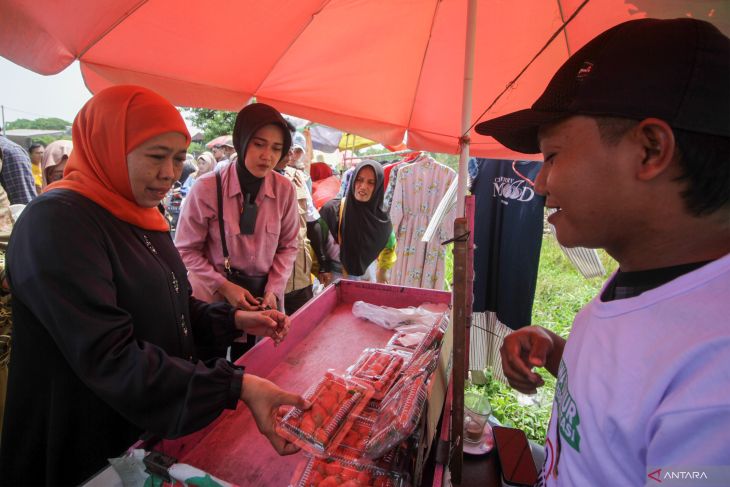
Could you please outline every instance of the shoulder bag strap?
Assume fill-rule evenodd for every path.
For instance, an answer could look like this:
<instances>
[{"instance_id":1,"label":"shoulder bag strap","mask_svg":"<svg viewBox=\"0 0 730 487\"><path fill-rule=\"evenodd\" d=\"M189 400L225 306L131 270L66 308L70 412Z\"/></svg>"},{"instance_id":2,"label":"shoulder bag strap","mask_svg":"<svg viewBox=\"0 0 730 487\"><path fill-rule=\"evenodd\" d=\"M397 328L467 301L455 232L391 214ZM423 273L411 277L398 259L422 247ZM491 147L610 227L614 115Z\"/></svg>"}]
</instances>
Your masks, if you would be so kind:
<instances>
[{"instance_id":1,"label":"shoulder bag strap","mask_svg":"<svg viewBox=\"0 0 730 487\"><path fill-rule=\"evenodd\" d=\"M224 266L226 273L230 274L231 270L230 261L226 241L224 226L223 209L222 186L221 177L220 172L216 171L215 174L216 178L217 196L218 215L220 236L221 238L222 248L224 260Z\"/></svg>"},{"instance_id":2,"label":"shoulder bag strap","mask_svg":"<svg viewBox=\"0 0 730 487\"><path fill-rule=\"evenodd\" d=\"M338 243L341 247L342 245L342 231L341 231L343 215L344 215L344 211L346 199L343 198L340 203L338 223Z\"/></svg>"}]
</instances>

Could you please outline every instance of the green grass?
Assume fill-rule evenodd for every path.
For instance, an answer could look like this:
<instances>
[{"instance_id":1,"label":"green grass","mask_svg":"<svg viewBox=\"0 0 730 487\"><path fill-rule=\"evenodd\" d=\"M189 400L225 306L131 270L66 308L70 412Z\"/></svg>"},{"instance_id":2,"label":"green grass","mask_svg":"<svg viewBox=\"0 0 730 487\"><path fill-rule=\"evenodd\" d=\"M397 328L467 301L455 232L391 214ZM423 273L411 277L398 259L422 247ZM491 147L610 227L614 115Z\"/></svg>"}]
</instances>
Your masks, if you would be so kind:
<instances>
[{"instance_id":1,"label":"green grass","mask_svg":"<svg viewBox=\"0 0 730 487\"><path fill-rule=\"evenodd\" d=\"M543 326L566 338L570 331L575 314L599 292L607 276L589 279L584 278L563 253L552 234L545 234L543 239L532 319L533 324ZM467 385L467 387L487 394L493 409L493 415L501 422L524 430L528 438L542 444L545 438L546 430L550 417L555 387L555 379L544 369L537 370L545 380L545 384L534 397L525 397L498 381L491 378L491 371L485 371L489 380L486 386ZM608 275L616 269L616 263L604 252L599 249L599 254ZM446 275L451 276L450 260L447 259Z\"/></svg>"}]
</instances>

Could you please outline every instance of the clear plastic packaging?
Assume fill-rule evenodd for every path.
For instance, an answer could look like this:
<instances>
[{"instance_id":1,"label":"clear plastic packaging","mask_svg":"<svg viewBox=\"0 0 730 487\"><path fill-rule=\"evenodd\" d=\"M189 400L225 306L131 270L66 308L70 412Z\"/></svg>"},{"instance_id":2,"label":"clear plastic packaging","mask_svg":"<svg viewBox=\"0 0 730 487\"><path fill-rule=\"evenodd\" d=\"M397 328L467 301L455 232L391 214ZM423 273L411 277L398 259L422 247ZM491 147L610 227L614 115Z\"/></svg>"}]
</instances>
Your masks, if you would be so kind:
<instances>
[{"instance_id":1,"label":"clear plastic packaging","mask_svg":"<svg viewBox=\"0 0 730 487\"><path fill-rule=\"evenodd\" d=\"M405 482L402 476L393 472L388 472L371 465L365 465L345 460L329 458L325 459L310 457L299 464L292 477L289 487L329 487L333 486L354 487L405 487Z\"/></svg>"},{"instance_id":2,"label":"clear plastic packaging","mask_svg":"<svg viewBox=\"0 0 730 487\"><path fill-rule=\"evenodd\" d=\"M362 380L341 377L328 371L321 379L304 394L305 399L312 403L312 407L306 411L296 408L290 409L276 426L277 433L306 451L316 455L329 454L347 433L356 417L367 405L373 393L373 388Z\"/></svg>"},{"instance_id":3,"label":"clear plastic packaging","mask_svg":"<svg viewBox=\"0 0 730 487\"><path fill-rule=\"evenodd\" d=\"M361 379L368 382L374 389L372 399L377 400L382 399L385 394L390 388L396 380L401 369L405 361L403 355L395 351L383 349L366 348L362 353L355 364L346 370L350 376Z\"/></svg>"},{"instance_id":4,"label":"clear plastic packaging","mask_svg":"<svg viewBox=\"0 0 730 487\"><path fill-rule=\"evenodd\" d=\"M440 348L427 350L419 356L414 356L401 371L403 377L410 377L425 373L427 377L431 375L438 365L440 354Z\"/></svg>"},{"instance_id":5,"label":"clear plastic packaging","mask_svg":"<svg viewBox=\"0 0 730 487\"><path fill-rule=\"evenodd\" d=\"M360 417L374 422L376 418L377 420L379 405L379 401L370 401L367 407L362 410L360 414Z\"/></svg>"},{"instance_id":6,"label":"clear plastic packaging","mask_svg":"<svg viewBox=\"0 0 730 487\"><path fill-rule=\"evenodd\" d=\"M353 305L352 310L353 315L360 318L366 319L386 329L393 329L400 326L415 324L424 324L430 326L438 320L440 313L438 312L429 311L422 305L418 307L396 308L376 305L357 300Z\"/></svg>"},{"instance_id":7,"label":"clear plastic packaging","mask_svg":"<svg viewBox=\"0 0 730 487\"><path fill-rule=\"evenodd\" d=\"M381 405L378 417L374 424L365 447L364 457L371 459L380 458L411 435L417 427L427 399L426 378L425 373L412 377L404 377L394 388Z\"/></svg>"},{"instance_id":8,"label":"clear plastic packaging","mask_svg":"<svg viewBox=\"0 0 730 487\"><path fill-rule=\"evenodd\" d=\"M340 457L346 459L355 460L363 457L364 450L372 429L374 421L366 419L362 417L359 417L354 421L352 426L334 451L333 456Z\"/></svg>"}]
</instances>

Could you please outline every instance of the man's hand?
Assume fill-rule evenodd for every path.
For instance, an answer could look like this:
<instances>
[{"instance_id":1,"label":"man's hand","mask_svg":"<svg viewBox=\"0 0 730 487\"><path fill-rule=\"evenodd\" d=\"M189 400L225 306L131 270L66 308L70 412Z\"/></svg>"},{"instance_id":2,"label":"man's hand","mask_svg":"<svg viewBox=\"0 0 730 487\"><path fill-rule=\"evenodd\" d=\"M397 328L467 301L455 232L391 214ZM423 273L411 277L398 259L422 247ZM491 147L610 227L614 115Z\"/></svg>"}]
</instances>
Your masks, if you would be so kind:
<instances>
[{"instance_id":1,"label":"man's hand","mask_svg":"<svg viewBox=\"0 0 730 487\"><path fill-rule=\"evenodd\" d=\"M307 409L312 406L300 396L283 390L268 380L249 374L244 374L241 399L250 410L260 432L267 437L274 448L281 455L289 455L297 452L300 448L280 437L275 430L275 425L278 419L279 408L283 405L291 405L301 409Z\"/></svg>"},{"instance_id":2,"label":"man's hand","mask_svg":"<svg viewBox=\"0 0 730 487\"><path fill-rule=\"evenodd\" d=\"M247 290L229 281L225 281L220 287L218 291L225 299L228 303L237 308L245 310L256 310L260 309L260 305L257 299Z\"/></svg>"},{"instance_id":3,"label":"man's hand","mask_svg":"<svg viewBox=\"0 0 730 487\"><path fill-rule=\"evenodd\" d=\"M535 326L529 326L518 330L506 336L500 350L503 371L511 386L522 393L535 394L537 388L543 385L544 381L540 375L532 371L533 367L546 367L550 373L556 376L559 363L562 356L565 340L553 333L541 327Z\"/></svg>"},{"instance_id":4,"label":"man's hand","mask_svg":"<svg viewBox=\"0 0 730 487\"><path fill-rule=\"evenodd\" d=\"M276 344L280 343L288 333L290 324L289 318L283 313L276 310L256 311L246 311L240 310L235 313L235 320L236 328L250 335L263 336L272 338Z\"/></svg>"}]
</instances>

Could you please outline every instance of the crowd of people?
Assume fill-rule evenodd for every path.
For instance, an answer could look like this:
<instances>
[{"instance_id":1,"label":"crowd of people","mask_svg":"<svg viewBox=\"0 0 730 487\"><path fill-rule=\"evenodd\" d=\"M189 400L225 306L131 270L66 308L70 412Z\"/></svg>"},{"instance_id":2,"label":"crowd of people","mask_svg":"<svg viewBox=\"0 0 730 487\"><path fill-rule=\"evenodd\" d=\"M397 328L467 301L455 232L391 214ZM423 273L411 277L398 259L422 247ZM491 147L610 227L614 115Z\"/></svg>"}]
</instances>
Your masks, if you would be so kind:
<instances>
[{"instance_id":1,"label":"crowd of people","mask_svg":"<svg viewBox=\"0 0 730 487\"><path fill-rule=\"evenodd\" d=\"M338 276L386 282L396 243L389 215L383 210L384 174L380 163L366 159L357 164L341 195L315 208L309 174L298 165L306 150L292 142L292 128L276 109L264 104L247 105L237 115L232 138L191 160L186 152L191 138L178 111L158 94L138 86L116 86L97 93L82 109L73 123L73 140L24 149L1 136L0 204L27 204L15 225L7 252L7 277L13 297L13 350L0 454L0 484L77 484L93 474L147 431L168 438L195 432L241 401L250 409L258 428L281 455L297 451L273 431L280 405L309 406L303 398L249 373L233 361L261 336L284 341L290 327L289 316L313 297L313 279L326 284ZM730 287L730 118L729 66L730 40L709 23L692 19L644 20L622 23L589 42L563 65L532 108L481 123L475 129L518 152L543 153L545 161L534 187L556 211L549 217L563 246L602 247L619 262L619 270L577 317L569 340L534 325L506 336L502 350L504 372L515 389L531 394L544 381L532 368L544 367L559 380L540 485L644 485L648 467L730 465L726 428L730 428L728 294ZM174 239L159 204L178 183L184 196Z\"/></svg>"}]
</instances>

